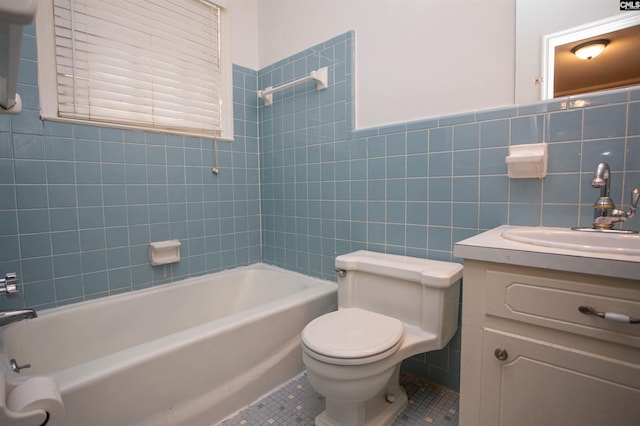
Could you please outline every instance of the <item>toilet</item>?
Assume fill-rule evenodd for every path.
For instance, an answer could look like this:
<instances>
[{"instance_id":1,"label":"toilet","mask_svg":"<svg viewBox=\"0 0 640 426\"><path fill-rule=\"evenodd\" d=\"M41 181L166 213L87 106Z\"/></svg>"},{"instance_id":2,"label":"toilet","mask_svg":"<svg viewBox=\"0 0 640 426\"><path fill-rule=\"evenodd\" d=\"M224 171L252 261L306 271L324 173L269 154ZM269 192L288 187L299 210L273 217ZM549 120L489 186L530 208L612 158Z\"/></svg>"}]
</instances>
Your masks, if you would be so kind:
<instances>
[{"instance_id":1,"label":"toilet","mask_svg":"<svg viewBox=\"0 0 640 426\"><path fill-rule=\"evenodd\" d=\"M338 276L338 310L314 319L302 331L303 360L310 383L326 400L326 409L315 418L315 426L352 426L389 424L407 405L406 393L399 383L400 362L413 355L443 348L457 332L461 270L461 264L365 251L358 251L336 257L335 265Z\"/></svg>"}]
</instances>

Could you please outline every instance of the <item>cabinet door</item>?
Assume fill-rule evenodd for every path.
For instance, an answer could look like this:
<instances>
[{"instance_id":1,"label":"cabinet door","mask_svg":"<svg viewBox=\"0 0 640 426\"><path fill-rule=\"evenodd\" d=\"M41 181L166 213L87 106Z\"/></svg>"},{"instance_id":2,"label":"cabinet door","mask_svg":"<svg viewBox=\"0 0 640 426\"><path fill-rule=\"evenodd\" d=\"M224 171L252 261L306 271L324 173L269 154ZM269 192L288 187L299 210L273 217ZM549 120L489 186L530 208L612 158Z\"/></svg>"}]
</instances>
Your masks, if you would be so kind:
<instances>
[{"instance_id":1,"label":"cabinet door","mask_svg":"<svg viewBox=\"0 0 640 426\"><path fill-rule=\"evenodd\" d=\"M640 426L640 365L625 363L615 359L494 330L485 329L483 352L481 411L481 426L561 426L576 425L585 426L595 425Z\"/></svg>"}]
</instances>

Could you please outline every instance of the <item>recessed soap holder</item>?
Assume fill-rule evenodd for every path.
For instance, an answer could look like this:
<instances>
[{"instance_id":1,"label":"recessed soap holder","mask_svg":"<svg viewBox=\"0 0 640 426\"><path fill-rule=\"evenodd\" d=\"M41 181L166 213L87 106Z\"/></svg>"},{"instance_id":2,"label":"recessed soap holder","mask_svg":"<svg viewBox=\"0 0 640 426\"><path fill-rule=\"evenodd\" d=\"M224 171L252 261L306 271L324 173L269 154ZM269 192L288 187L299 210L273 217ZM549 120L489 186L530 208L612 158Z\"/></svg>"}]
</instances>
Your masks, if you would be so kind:
<instances>
[{"instance_id":1,"label":"recessed soap holder","mask_svg":"<svg viewBox=\"0 0 640 426\"><path fill-rule=\"evenodd\" d=\"M179 240L167 240L169 241L152 242L150 243L149 254L152 267L153 266L163 265L178 262L180 261L180 250L181 244Z\"/></svg>"},{"instance_id":2,"label":"recessed soap holder","mask_svg":"<svg viewBox=\"0 0 640 426\"><path fill-rule=\"evenodd\" d=\"M536 178L540 179L545 177L547 173L548 153L547 143L537 143L535 144L514 145L509 147L509 152L506 161L508 168L508 174L509 178Z\"/></svg>"}]
</instances>

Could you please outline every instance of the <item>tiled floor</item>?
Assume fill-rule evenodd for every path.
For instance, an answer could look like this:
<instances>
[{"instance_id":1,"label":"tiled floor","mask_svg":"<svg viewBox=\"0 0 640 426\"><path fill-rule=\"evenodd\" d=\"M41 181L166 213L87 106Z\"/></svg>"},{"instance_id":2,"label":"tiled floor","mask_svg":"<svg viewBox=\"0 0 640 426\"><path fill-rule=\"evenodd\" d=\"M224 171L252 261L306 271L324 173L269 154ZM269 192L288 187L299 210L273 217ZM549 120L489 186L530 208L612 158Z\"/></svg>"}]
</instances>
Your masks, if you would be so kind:
<instances>
[{"instance_id":1,"label":"tiled floor","mask_svg":"<svg viewBox=\"0 0 640 426\"><path fill-rule=\"evenodd\" d=\"M303 373L265 397L239 412L237 415L222 422L220 426L289 425L303 425L312 426L316 415L323 411L325 406L324 398L317 393L309 383L306 373ZM457 393L448 390L422 381L411 376L401 374L400 380L406 391L410 402L407 407L396 419L391 425L396 426L419 425L442 426L458 426L458 410L459 398Z\"/></svg>"}]
</instances>

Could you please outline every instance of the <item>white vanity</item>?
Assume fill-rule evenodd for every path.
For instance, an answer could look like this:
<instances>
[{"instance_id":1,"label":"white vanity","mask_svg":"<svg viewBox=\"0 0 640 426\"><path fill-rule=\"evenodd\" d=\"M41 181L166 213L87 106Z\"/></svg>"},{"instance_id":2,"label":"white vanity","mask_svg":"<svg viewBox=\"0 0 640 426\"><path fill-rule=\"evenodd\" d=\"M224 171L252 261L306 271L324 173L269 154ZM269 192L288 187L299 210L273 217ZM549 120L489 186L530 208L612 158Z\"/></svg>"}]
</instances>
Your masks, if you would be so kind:
<instances>
[{"instance_id":1,"label":"white vanity","mask_svg":"<svg viewBox=\"0 0 640 426\"><path fill-rule=\"evenodd\" d=\"M546 426L599 425L640 426L640 323L632 323L640 319L640 235L621 236L601 233L584 233L556 228L522 228L503 226L457 243L454 254L464 260L460 413L460 426Z\"/></svg>"}]
</instances>

